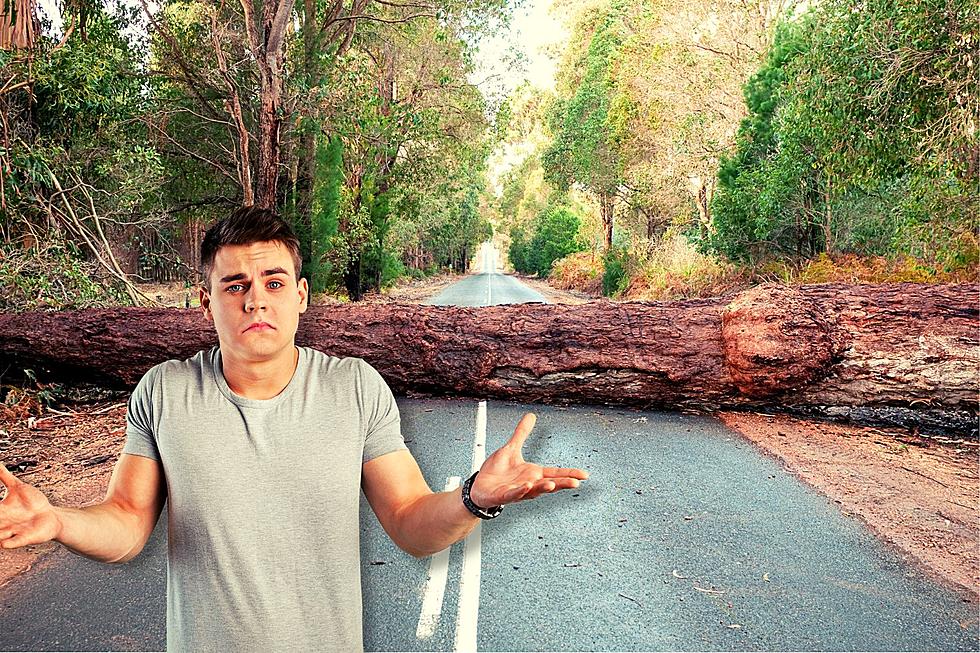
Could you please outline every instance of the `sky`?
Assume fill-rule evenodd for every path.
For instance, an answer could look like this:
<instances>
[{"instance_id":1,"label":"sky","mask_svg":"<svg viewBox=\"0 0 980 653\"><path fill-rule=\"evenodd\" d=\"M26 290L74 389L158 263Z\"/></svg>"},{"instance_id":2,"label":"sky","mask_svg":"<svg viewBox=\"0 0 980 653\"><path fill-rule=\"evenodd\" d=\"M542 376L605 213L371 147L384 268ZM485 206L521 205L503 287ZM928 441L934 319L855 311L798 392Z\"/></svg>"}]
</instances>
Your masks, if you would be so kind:
<instances>
[{"instance_id":1,"label":"sky","mask_svg":"<svg viewBox=\"0 0 980 653\"><path fill-rule=\"evenodd\" d=\"M538 88L550 90L554 88L555 61L547 55L546 49L555 50L556 45L561 46L568 38L568 32L550 13L552 0L525 0L514 11L513 19L508 29L502 30L496 35L481 41L476 61L478 68L473 81L478 81L490 74L499 75L506 92L512 91L526 79ZM515 53L524 61L515 62Z\"/></svg>"}]
</instances>

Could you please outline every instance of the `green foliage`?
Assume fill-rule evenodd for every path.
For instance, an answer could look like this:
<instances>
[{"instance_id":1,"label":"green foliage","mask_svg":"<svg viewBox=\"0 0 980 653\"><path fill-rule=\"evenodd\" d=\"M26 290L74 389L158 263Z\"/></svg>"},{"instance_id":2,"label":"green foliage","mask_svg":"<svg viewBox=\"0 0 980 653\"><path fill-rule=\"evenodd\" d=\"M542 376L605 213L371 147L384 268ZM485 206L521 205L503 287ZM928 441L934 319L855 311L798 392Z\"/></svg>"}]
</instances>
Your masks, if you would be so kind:
<instances>
[{"instance_id":1,"label":"green foliage","mask_svg":"<svg viewBox=\"0 0 980 653\"><path fill-rule=\"evenodd\" d=\"M579 217L564 207L557 206L547 209L541 212L533 224L533 231L528 238L520 227L511 231L511 244L508 252L511 263L517 271L528 274L537 274L542 277L547 276L551 271L554 262L572 253L583 250L584 246L578 235L580 224Z\"/></svg>"},{"instance_id":2,"label":"green foliage","mask_svg":"<svg viewBox=\"0 0 980 653\"><path fill-rule=\"evenodd\" d=\"M308 279L311 286L311 292L324 292L330 284L331 264L328 256L332 240L338 230L341 205L341 191L344 179L343 160L343 140L337 136L326 137L321 135L317 140L316 162L316 171L313 184L313 202L311 208L311 230L308 247L303 249L310 252L310 260L304 262L304 276Z\"/></svg>"},{"instance_id":3,"label":"green foliage","mask_svg":"<svg viewBox=\"0 0 980 653\"><path fill-rule=\"evenodd\" d=\"M585 69L582 78L573 88L570 97L557 97L549 111L548 122L553 141L541 156L546 179L558 189L566 190L575 182L598 194L612 194L622 181L624 163L618 147L622 140L632 106L624 100L615 101L612 72L618 49L622 43L621 7L616 4L600 16L581 66Z\"/></svg>"},{"instance_id":4,"label":"green foliage","mask_svg":"<svg viewBox=\"0 0 980 653\"><path fill-rule=\"evenodd\" d=\"M20 311L76 309L117 305L125 302L125 294L121 288L93 265L84 261L77 249L71 242L61 242L53 241L39 251L23 250L11 244L0 244L0 311L16 312Z\"/></svg>"},{"instance_id":5,"label":"green foliage","mask_svg":"<svg viewBox=\"0 0 980 653\"><path fill-rule=\"evenodd\" d=\"M603 253L603 260L602 291L604 296L611 297L622 292L629 281L628 269L629 265L629 252L627 247L615 246Z\"/></svg>"},{"instance_id":6,"label":"green foliage","mask_svg":"<svg viewBox=\"0 0 980 653\"><path fill-rule=\"evenodd\" d=\"M712 208L714 232L702 245L733 260L752 263L781 257L810 258L822 252L918 256L947 268L975 258L967 235L976 229L969 207L977 182L975 118L970 117L966 98L977 96L976 51L978 20L975 4L966 1L894 3L881 0L864 4L859 12L842 0L823 2L804 16L780 26L765 64L744 89L750 114L739 130L736 153L722 161Z\"/></svg>"}]
</instances>

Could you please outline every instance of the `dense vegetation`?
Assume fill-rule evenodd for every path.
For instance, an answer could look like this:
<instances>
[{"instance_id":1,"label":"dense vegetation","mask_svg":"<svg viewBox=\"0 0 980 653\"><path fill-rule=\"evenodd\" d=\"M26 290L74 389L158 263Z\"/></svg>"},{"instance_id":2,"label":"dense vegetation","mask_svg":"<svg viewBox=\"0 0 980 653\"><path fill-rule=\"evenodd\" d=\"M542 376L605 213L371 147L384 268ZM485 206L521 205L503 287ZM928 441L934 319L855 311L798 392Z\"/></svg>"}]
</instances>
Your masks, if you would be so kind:
<instances>
[{"instance_id":1,"label":"dense vegetation","mask_svg":"<svg viewBox=\"0 0 980 653\"><path fill-rule=\"evenodd\" d=\"M47 22L0 36L0 309L144 301L132 279L194 282L202 226L244 202L272 207L296 224L313 288L358 299L402 276L466 268L478 244L496 233L502 237L515 270L626 298L714 294L759 280L933 280L975 278L978 260L976 200L979 177L977 128L978 8L965 0L770 2L651 0L556 0L556 10L571 33L561 52L554 91L522 86L500 105L471 83L475 42L508 18L504 0L381 1L259 0L224 3L166 0L149 14L121 0L63 0L61 32ZM497 180L487 161L500 144L527 154Z\"/></svg>"},{"instance_id":2,"label":"dense vegetation","mask_svg":"<svg viewBox=\"0 0 980 653\"><path fill-rule=\"evenodd\" d=\"M85 269L92 283L75 303L61 293L35 293L24 280L5 284L5 306L88 304L115 300L122 291L135 303L142 299L130 279L194 281L198 245L204 225L244 203L270 207L292 220L301 236L309 278L316 291L344 292L355 300L412 269L416 275L448 267L463 272L476 246L493 233L486 214L486 159L494 144L493 108L468 80L475 37L507 16L498 0L447 0L438 4L360 0L351 5L320 0L212 3L193 0L165 0L149 15L125 1L113 6L100 0L67 0L61 4L65 35L45 24L30 47L0 49L0 138L0 242L8 275L31 267L14 263L25 258L41 259L50 243L71 260L55 279Z\"/></svg>"},{"instance_id":3,"label":"dense vegetation","mask_svg":"<svg viewBox=\"0 0 980 653\"><path fill-rule=\"evenodd\" d=\"M977 90L978 8L964 0L902 2L829 0L797 6L792 3L684 2L602 0L571 8L572 30L555 93L522 97L529 121L538 121L544 134L540 147L523 163L522 174L508 179L499 205L516 243L523 243L549 208L576 196L584 205L578 240L594 246L591 257L576 255L555 263L553 276L560 285L594 288L599 278L605 294L658 297L716 293L763 278L809 281L838 279L923 281L975 277L978 257L976 200L978 187Z\"/></svg>"}]
</instances>

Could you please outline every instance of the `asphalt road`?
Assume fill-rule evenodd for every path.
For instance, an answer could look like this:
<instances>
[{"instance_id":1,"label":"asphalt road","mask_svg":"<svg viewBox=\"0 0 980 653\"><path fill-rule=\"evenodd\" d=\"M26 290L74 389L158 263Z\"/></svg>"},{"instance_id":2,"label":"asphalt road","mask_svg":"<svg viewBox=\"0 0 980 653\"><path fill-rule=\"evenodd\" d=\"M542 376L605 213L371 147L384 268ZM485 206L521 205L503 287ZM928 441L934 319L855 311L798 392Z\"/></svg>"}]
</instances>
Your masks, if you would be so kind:
<instances>
[{"instance_id":1,"label":"asphalt road","mask_svg":"<svg viewBox=\"0 0 980 653\"><path fill-rule=\"evenodd\" d=\"M579 406L566 408L477 401L399 399L405 437L432 488L442 489L466 477L482 457L505 442L522 414L532 409L540 419L524 451L528 460L587 468L593 476L578 489L506 508L502 515L441 556L417 560L395 549L364 502L361 521L365 646L368 651L489 650L978 650L977 605L929 581L863 527L715 420L700 416ZM163 519L146 551L126 566L105 566L59 551L53 564L14 580L0 594L0 650L116 650L163 649L166 546Z\"/></svg>"},{"instance_id":2,"label":"asphalt road","mask_svg":"<svg viewBox=\"0 0 980 653\"><path fill-rule=\"evenodd\" d=\"M525 285L513 277L499 273L499 255L490 243L484 243L477 257L477 268L479 272L468 276L450 286L426 303L434 305L479 306L537 302L548 303L541 294Z\"/></svg>"}]
</instances>

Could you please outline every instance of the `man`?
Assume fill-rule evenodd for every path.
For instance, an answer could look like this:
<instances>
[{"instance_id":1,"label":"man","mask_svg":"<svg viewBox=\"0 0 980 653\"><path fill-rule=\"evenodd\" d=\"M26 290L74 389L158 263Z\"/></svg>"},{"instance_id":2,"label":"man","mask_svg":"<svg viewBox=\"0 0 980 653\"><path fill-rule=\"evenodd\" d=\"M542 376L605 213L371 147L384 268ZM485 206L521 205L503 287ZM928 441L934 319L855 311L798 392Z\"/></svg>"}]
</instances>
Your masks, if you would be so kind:
<instances>
[{"instance_id":1,"label":"man","mask_svg":"<svg viewBox=\"0 0 980 653\"><path fill-rule=\"evenodd\" d=\"M432 493L402 439L397 405L380 375L361 359L338 359L294 344L299 317L308 308L308 281L300 278L299 242L287 224L269 211L246 207L210 228L202 243L203 286L199 298L205 318L214 324L220 346L183 361L168 361L149 370L133 392L127 411L127 440L102 503L82 508L53 507L39 490L21 482L0 465L0 481L8 490L0 506L0 547L11 548L55 540L77 553L104 562L127 562L141 551L168 501L168 651L362 649L357 499L361 488L387 533L397 545L414 556L428 556L465 537L481 518L492 518L503 505L578 485L588 475L580 469L544 468L524 461L520 451L534 424L534 415L525 415L507 444L489 457L478 472L456 491Z\"/></svg>"}]
</instances>

